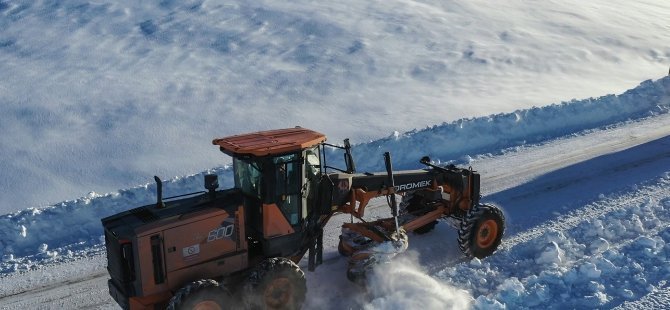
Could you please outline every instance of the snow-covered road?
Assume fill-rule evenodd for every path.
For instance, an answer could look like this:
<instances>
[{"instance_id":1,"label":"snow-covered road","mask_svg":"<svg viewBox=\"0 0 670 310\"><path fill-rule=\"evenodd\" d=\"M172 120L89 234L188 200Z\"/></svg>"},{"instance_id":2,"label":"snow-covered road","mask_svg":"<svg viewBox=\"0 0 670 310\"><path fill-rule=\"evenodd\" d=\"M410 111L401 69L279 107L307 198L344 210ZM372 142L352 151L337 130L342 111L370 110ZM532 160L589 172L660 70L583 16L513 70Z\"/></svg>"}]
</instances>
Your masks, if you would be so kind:
<instances>
[{"instance_id":1,"label":"snow-covered road","mask_svg":"<svg viewBox=\"0 0 670 310\"><path fill-rule=\"evenodd\" d=\"M506 213L508 228L501 251L484 261L462 262L454 230L442 222L432 234L410 237L410 251L401 261L411 260L421 266L422 272L411 273L424 288L407 284L392 288L393 292L420 292L424 298L413 303L383 289L374 289L365 294L345 279L346 259L338 257L336 249L339 224L347 218L334 218L326 228L325 249L325 264L307 275L309 294L305 308L378 307L435 306L434 302L455 305L495 306L501 303L521 308L554 302L578 308L587 306L614 307L628 301L641 305L670 305L665 281L658 280L668 269L651 274L645 263L667 262L670 251L663 241L670 243L666 218L670 215L670 115L662 114L657 116L573 135L537 145L505 150L502 155L477 157L469 163L482 173L485 200L501 205ZM4 276L0 285L0 308L5 309L71 308L112 309L117 307L107 293L103 250L92 248L88 257L60 264L41 266L34 270ZM655 260L641 260L638 254L627 254L627 247L643 247L656 254ZM384 216L388 210L381 202L370 207L369 217ZM608 239L603 229L622 229L626 232ZM612 285L630 282L632 287L615 291ZM606 286L595 285L601 277L610 277ZM634 281L645 281L646 285L636 290ZM601 244L594 251L583 246L595 243ZM586 274L586 282L578 280L580 271ZM562 292L566 287L587 290ZM603 270L604 259L613 265ZM392 272L378 280L387 281ZM389 289L389 282L377 286ZM639 225L630 221L639 218Z\"/></svg>"}]
</instances>

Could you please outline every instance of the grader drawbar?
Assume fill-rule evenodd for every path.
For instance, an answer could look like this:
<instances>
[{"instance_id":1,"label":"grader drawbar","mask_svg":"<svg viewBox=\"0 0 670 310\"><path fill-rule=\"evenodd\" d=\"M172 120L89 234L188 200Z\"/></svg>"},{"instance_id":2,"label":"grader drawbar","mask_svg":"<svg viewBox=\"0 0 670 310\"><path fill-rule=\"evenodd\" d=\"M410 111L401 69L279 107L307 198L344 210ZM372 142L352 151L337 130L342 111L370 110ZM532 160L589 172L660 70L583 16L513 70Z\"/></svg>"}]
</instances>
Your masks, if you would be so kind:
<instances>
[{"instance_id":1,"label":"grader drawbar","mask_svg":"<svg viewBox=\"0 0 670 310\"><path fill-rule=\"evenodd\" d=\"M458 229L458 245L466 257L483 258L492 254L500 244L505 226L503 213L498 207L480 203L480 175L475 171L450 165L444 167L432 164L427 156L420 160L425 169L394 172L390 153L384 153L385 173L357 173L348 139L343 146L327 144L325 134L298 127L238 135L213 140L213 144L233 159L234 188L219 191L217 175L205 175L206 191L169 198L162 198L162 182L157 178L157 202L153 204L132 209L103 219L107 252L110 294L123 309L238 309L299 309L306 298L307 290L304 273L297 264L306 254L310 272L323 262L323 228L335 214L349 214L351 220L342 224L338 252L348 258L347 278L358 283L365 283L366 274L375 266L388 261L408 248L408 233L423 234L430 232L441 219ZM378 197L386 197L390 210L388 218L365 221L365 211L371 200ZM326 147L343 149L345 168L336 168L326 164Z\"/></svg>"}]
</instances>

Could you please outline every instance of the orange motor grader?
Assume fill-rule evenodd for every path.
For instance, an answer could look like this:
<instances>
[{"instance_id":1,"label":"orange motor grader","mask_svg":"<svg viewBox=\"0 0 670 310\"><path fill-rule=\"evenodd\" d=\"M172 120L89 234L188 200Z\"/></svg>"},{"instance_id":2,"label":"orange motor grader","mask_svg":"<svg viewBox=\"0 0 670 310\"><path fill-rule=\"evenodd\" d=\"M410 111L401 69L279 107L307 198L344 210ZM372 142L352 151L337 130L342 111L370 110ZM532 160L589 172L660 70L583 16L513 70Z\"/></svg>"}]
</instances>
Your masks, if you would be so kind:
<instances>
[{"instance_id":1,"label":"orange motor grader","mask_svg":"<svg viewBox=\"0 0 670 310\"><path fill-rule=\"evenodd\" d=\"M206 191L169 198L162 198L162 183L156 176L157 202L102 219L107 253L110 294L123 309L228 309L239 308L264 309L299 309L307 293L304 273L297 264L307 254L309 271L322 263L323 228L332 216L339 213L350 214L352 221L343 224L338 251L349 258L348 279L359 282L374 265L389 259L407 248L407 232L427 233L442 219L458 227L458 245L466 256L482 258L493 253L500 244L504 229L504 216L498 208L480 203L479 174L471 169L434 166L426 156L421 161L427 169L393 172L389 153L384 154L387 171L383 173L356 173L348 139L343 146L327 144L324 134L299 127L237 135L212 141L222 152L233 157L234 188L218 190L217 175L205 175ZM386 196L391 210L389 218L369 222L364 220L365 209L372 198ZM339 148L343 150L346 168L340 169L328 166L325 154ZM396 203L396 195L401 196L401 201Z\"/></svg>"}]
</instances>

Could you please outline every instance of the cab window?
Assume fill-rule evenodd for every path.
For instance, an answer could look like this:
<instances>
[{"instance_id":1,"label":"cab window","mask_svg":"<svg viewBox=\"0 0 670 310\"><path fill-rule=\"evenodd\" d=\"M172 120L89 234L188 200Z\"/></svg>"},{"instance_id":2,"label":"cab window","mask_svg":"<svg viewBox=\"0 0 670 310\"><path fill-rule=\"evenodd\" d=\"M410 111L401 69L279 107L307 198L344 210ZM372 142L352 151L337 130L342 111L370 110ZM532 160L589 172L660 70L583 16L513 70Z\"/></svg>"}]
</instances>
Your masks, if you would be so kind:
<instances>
[{"instance_id":1,"label":"cab window","mask_svg":"<svg viewBox=\"0 0 670 310\"><path fill-rule=\"evenodd\" d=\"M316 177L320 170L320 164L319 151L317 147L306 150L305 154L306 160L306 177L310 180L315 177Z\"/></svg>"}]
</instances>

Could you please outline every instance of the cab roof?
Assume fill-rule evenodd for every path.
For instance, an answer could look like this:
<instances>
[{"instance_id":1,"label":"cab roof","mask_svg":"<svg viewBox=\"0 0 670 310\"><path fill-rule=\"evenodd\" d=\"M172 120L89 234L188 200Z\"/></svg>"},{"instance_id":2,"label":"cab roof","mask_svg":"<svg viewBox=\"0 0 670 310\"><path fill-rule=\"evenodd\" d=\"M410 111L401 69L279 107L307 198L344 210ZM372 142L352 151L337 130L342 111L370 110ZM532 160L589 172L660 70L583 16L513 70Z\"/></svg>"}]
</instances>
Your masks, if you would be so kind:
<instances>
[{"instance_id":1,"label":"cab roof","mask_svg":"<svg viewBox=\"0 0 670 310\"><path fill-rule=\"evenodd\" d=\"M213 140L212 143L219 146L222 152L231 156L249 155L258 157L272 155L277 155L297 151L314 146L326 140L326 136L320 133L306 128L296 127L297 128L280 129L276 130L262 131L251 133L231 136Z\"/></svg>"}]
</instances>

